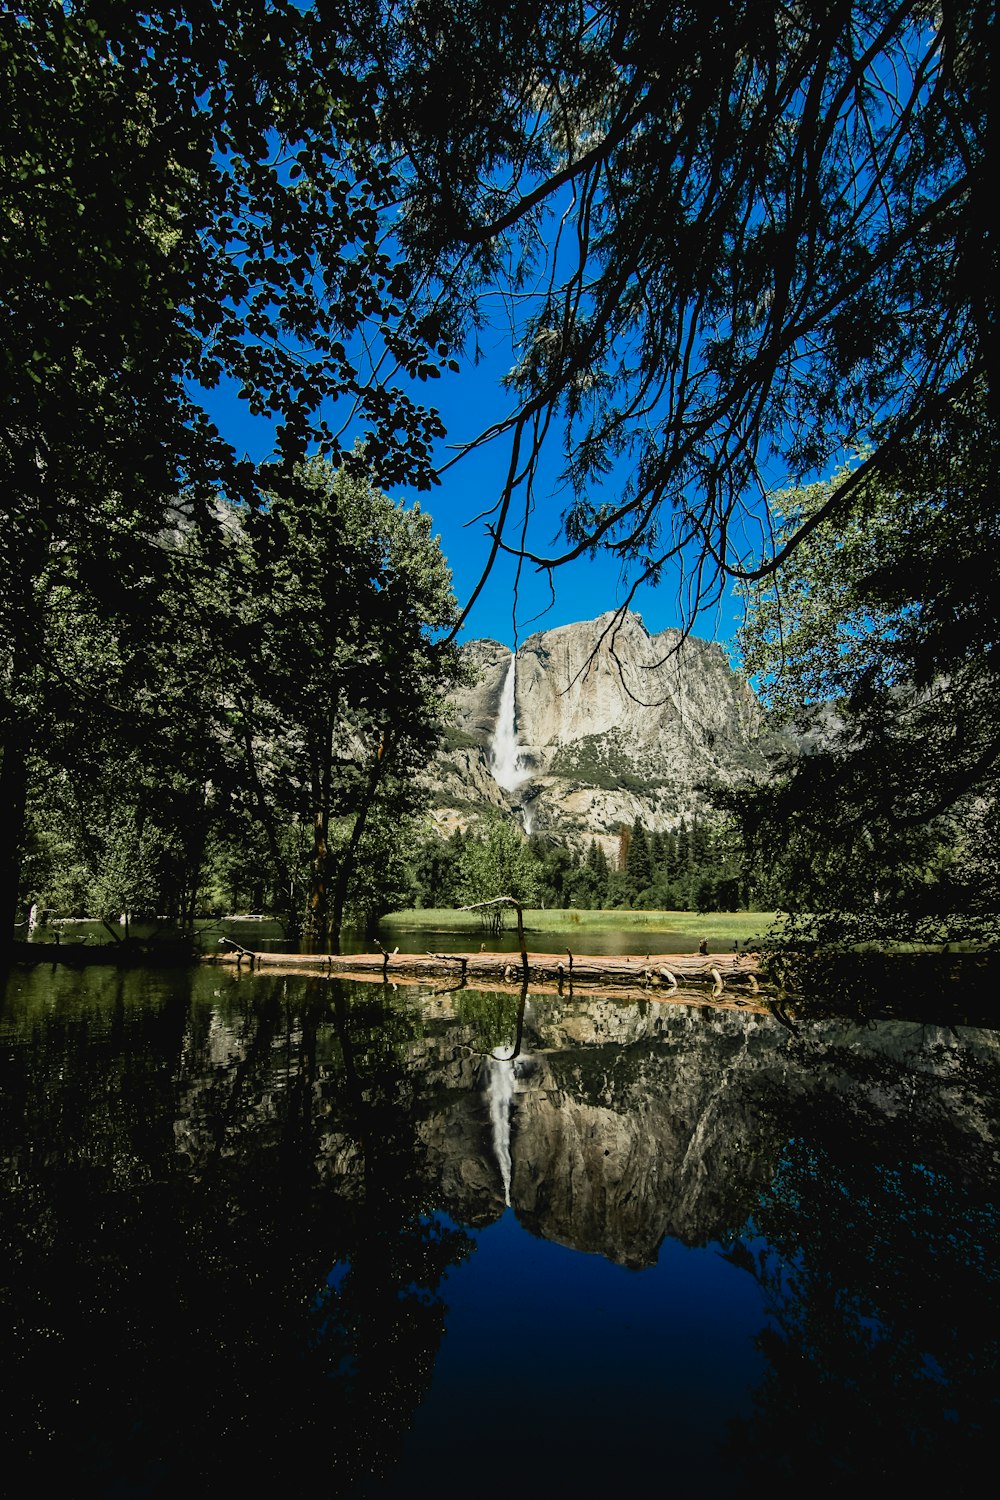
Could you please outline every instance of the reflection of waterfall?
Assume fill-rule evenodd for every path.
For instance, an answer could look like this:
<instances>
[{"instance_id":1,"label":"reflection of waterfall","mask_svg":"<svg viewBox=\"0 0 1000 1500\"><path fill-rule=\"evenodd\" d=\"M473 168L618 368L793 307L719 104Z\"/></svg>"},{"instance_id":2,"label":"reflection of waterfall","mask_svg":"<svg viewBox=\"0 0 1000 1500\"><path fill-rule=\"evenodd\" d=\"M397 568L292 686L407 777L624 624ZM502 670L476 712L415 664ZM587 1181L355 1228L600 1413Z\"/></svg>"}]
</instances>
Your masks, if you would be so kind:
<instances>
[{"instance_id":1,"label":"reflection of waterfall","mask_svg":"<svg viewBox=\"0 0 1000 1500\"><path fill-rule=\"evenodd\" d=\"M525 778L523 762L518 743L515 712L516 656L512 653L501 694L498 715L491 751L493 777L499 786L512 793Z\"/></svg>"},{"instance_id":2,"label":"reflection of waterfall","mask_svg":"<svg viewBox=\"0 0 1000 1500\"><path fill-rule=\"evenodd\" d=\"M510 1204L511 1167L510 1136L510 1115L514 1089L514 1067L512 1062L491 1057L486 1060L487 1072L487 1085L486 1090L493 1136L494 1150L500 1170L506 1206Z\"/></svg>"}]
</instances>

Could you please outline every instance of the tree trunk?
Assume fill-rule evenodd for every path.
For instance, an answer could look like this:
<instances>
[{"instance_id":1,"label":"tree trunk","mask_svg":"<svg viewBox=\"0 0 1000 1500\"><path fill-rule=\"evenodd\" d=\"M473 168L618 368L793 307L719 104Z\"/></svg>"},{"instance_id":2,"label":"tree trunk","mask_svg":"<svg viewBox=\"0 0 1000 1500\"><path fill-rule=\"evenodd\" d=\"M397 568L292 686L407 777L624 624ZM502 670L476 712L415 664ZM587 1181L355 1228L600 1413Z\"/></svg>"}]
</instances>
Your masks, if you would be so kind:
<instances>
[{"instance_id":1,"label":"tree trunk","mask_svg":"<svg viewBox=\"0 0 1000 1500\"><path fill-rule=\"evenodd\" d=\"M0 846L0 953L8 949L13 939L17 914L24 841L28 777L27 760L27 735L24 725L16 724L11 729L3 748L3 758L0 767L0 825L3 831Z\"/></svg>"},{"instance_id":2,"label":"tree trunk","mask_svg":"<svg viewBox=\"0 0 1000 1500\"><path fill-rule=\"evenodd\" d=\"M198 897L204 869L206 846L211 815L210 808L211 801L210 784L206 779L199 788L197 814L191 818L192 833L183 846L182 886L179 894L180 916L181 924L187 928L193 927L198 905Z\"/></svg>"},{"instance_id":3,"label":"tree trunk","mask_svg":"<svg viewBox=\"0 0 1000 1500\"><path fill-rule=\"evenodd\" d=\"M272 811L268 804L257 769L250 718L246 704L240 703L241 723L244 745L244 760L253 796L258 819L264 831L279 890L291 890L292 876L281 854Z\"/></svg>"},{"instance_id":4,"label":"tree trunk","mask_svg":"<svg viewBox=\"0 0 1000 1500\"><path fill-rule=\"evenodd\" d=\"M313 847L310 872L310 884L306 930L308 935L313 938L321 937L327 928L328 912L327 869L329 857L328 830L328 818L322 810L316 810L313 819Z\"/></svg>"},{"instance_id":5,"label":"tree trunk","mask_svg":"<svg viewBox=\"0 0 1000 1500\"><path fill-rule=\"evenodd\" d=\"M307 924L308 935L314 938L322 938L329 925L329 894L327 881L329 860L329 828L333 757L333 717L330 718L321 743L315 746L313 756L313 848Z\"/></svg>"},{"instance_id":6,"label":"tree trunk","mask_svg":"<svg viewBox=\"0 0 1000 1500\"><path fill-rule=\"evenodd\" d=\"M388 761L388 731L383 731L369 777L364 797L356 817L348 843L341 859L334 890L330 924L330 952L339 953L344 911L350 879L355 867L358 848L384 771Z\"/></svg>"}]
</instances>

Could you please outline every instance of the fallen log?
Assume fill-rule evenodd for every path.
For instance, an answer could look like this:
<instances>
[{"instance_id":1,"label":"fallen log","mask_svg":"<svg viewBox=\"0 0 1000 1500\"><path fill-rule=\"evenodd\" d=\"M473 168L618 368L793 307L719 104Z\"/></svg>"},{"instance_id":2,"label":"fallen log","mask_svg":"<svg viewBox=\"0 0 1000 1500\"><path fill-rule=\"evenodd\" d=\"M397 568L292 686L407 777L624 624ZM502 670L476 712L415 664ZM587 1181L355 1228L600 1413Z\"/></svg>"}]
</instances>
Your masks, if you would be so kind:
<instances>
[{"instance_id":1,"label":"fallen log","mask_svg":"<svg viewBox=\"0 0 1000 1500\"><path fill-rule=\"evenodd\" d=\"M515 995L521 993L534 999L611 999L624 1002L639 1000L660 1005L702 1006L707 1009L740 1011L769 1015L769 1006L762 995L755 995L745 984L737 983L720 993L703 982L654 986L623 982L620 976L607 982L595 978L580 986L571 985L563 979L536 978L533 974L525 981L518 966L508 966L508 978L463 976L453 970L449 976L395 969L386 977L380 969L354 967L347 971L328 971L325 967L300 965L309 955L287 955L288 962L280 967L281 975L308 978L347 978L353 983L388 984L394 989L422 986L433 997L449 997L459 992L477 988L489 990L505 989ZM437 988L427 989L443 977L452 979Z\"/></svg>"},{"instance_id":2,"label":"fallen log","mask_svg":"<svg viewBox=\"0 0 1000 1500\"><path fill-rule=\"evenodd\" d=\"M470 985L489 983L518 984L525 975L534 983L564 983L576 988L595 985L648 990L673 990L682 984L708 988L718 994L730 986L754 992L758 969L756 960L747 955L657 955L638 957L623 955L572 956L567 967L568 953L526 953L523 969L518 955L503 951L462 954L384 952L365 954L317 954L254 952L252 957L254 968L295 969L305 973L320 969L349 977L375 973L385 979L406 975L431 978L454 974L457 965ZM248 949L240 955L228 952L206 955L207 962L226 964L250 957Z\"/></svg>"}]
</instances>

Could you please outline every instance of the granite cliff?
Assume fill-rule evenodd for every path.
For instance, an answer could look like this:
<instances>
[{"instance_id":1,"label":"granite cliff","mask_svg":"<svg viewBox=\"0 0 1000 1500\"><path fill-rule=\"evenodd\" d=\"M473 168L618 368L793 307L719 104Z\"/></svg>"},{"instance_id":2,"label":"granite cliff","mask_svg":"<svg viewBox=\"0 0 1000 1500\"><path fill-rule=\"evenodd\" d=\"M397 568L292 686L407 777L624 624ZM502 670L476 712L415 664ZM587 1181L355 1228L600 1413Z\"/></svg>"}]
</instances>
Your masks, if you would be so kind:
<instances>
[{"instance_id":1,"label":"granite cliff","mask_svg":"<svg viewBox=\"0 0 1000 1500\"><path fill-rule=\"evenodd\" d=\"M454 718L430 775L435 818L444 833L466 825L487 808L515 808L530 831L548 830L579 839L612 834L639 816L650 829L667 829L704 806L700 785L767 769L758 741L760 713L752 692L733 671L721 647L671 629L651 636L638 615L607 613L596 619L532 634L515 654L492 640L473 641L462 649L476 680L454 696Z\"/></svg>"}]
</instances>

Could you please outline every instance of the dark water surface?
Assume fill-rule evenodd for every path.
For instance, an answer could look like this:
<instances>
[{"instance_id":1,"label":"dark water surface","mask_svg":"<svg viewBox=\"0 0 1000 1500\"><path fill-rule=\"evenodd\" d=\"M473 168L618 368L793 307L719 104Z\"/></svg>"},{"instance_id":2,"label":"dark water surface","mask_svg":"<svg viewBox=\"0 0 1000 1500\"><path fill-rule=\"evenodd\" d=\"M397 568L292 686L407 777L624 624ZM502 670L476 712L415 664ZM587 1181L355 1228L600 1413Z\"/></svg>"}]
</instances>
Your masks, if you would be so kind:
<instances>
[{"instance_id":1,"label":"dark water surface","mask_svg":"<svg viewBox=\"0 0 1000 1500\"><path fill-rule=\"evenodd\" d=\"M557 928L526 928L526 941L529 951L610 954L682 953L694 951L690 933L635 925L618 928L574 923L569 915ZM517 952L520 945L514 917L509 915L501 935L488 934L477 924L460 931L453 928L407 927L404 923L387 917L379 926L381 941L388 949L398 946L404 952L478 952L484 944L490 951ZM305 939L287 938L281 923L270 918L199 919L193 927L199 948L208 953L222 951L232 942L259 952L316 951L316 944ZM86 941L90 946L112 944L125 930L113 924L113 930L98 921L61 919L51 926L41 926L35 930L34 940L52 942L57 934L64 943ZM347 928L341 934L342 953L376 952L375 939ZM167 922L132 922L129 935L142 938L182 935ZM753 916L747 916L746 944L754 940Z\"/></svg>"},{"instance_id":2,"label":"dark water surface","mask_svg":"<svg viewBox=\"0 0 1000 1500\"><path fill-rule=\"evenodd\" d=\"M10 976L0 1018L2 1421L6 1470L66 1496L290 1495L408 1497L461 1489L477 1496L782 1493L843 1490L973 1493L978 1465L991 1454L997 1414L1000 1037L992 1031L891 1021L865 1027L824 1019L790 1030L765 1015L651 1001L528 998L517 1059L497 1060L517 1032L517 999L507 994L420 990L207 969L168 973L21 969Z\"/></svg>"}]
</instances>

